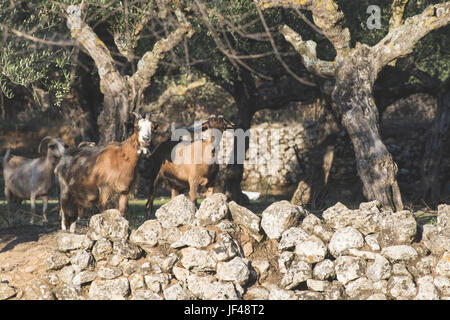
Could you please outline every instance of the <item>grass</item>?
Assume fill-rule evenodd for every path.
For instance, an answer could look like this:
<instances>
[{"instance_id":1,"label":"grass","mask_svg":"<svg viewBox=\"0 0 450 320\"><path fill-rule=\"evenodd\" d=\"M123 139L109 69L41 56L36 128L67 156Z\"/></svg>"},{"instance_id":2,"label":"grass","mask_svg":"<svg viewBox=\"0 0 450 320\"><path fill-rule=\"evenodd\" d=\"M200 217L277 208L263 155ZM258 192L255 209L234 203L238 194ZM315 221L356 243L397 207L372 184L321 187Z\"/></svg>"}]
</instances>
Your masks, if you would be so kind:
<instances>
[{"instance_id":1,"label":"grass","mask_svg":"<svg viewBox=\"0 0 450 320\"><path fill-rule=\"evenodd\" d=\"M16 214L12 214L9 218L9 225L4 218L7 214L7 204L6 200L0 200L0 229L9 228L19 228L30 224L31 215L30 200L23 201L21 208ZM36 200L36 208L37 214L35 218L35 224L44 226L47 228L56 230L60 228L59 204L56 199L49 199L47 215L48 217L48 223L44 225L41 218L42 206L42 200ZM131 229L137 229L146 219L146 212L145 207L146 203L146 199L132 199L128 201L130 216L129 222ZM276 196L264 196L257 200L251 201L247 207L253 212L260 216L264 209L268 207L273 202L281 200L284 197ZM155 199L154 206L154 210L151 219L155 218L154 214L158 208L170 201L170 197L159 197ZM83 217L77 225L77 229L79 228L81 232L88 227L90 217ZM204 199L199 199L197 204L201 204Z\"/></svg>"}]
</instances>

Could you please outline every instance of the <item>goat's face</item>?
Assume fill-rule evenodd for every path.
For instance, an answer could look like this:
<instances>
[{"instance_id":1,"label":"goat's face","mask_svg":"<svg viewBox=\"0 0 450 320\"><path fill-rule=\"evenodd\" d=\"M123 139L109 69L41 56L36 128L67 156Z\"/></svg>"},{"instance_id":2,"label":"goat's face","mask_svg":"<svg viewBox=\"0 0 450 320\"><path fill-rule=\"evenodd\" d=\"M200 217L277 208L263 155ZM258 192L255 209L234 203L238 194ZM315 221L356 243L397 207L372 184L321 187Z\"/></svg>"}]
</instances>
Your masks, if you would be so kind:
<instances>
[{"instance_id":1,"label":"goat's face","mask_svg":"<svg viewBox=\"0 0 450 320\"><path fill-rule=\"evenodd\" d=\"M64 154L67 148L67 146L63 140L57 137L54 137L48 136L41 140L38 149L38 151L40 154L42 145L46 143L47 145L47 156L51 156L58 159L62 157Z\"/></svg>"},{"instance_id":2,"label":"goat's face","mask_svg":"<svg viewBox=\"0 0 450 320\"><path fill-rule=\"evenodd\" d=\"M151 145L152 133L152 123L147 115L146 117L137 119L137 123L136 126L136 130L138 130L138 136L139 148L138 152L139 154L143 153L145 155L149 153L150 151L149 149Z\"/></svg>"}]
</instances>

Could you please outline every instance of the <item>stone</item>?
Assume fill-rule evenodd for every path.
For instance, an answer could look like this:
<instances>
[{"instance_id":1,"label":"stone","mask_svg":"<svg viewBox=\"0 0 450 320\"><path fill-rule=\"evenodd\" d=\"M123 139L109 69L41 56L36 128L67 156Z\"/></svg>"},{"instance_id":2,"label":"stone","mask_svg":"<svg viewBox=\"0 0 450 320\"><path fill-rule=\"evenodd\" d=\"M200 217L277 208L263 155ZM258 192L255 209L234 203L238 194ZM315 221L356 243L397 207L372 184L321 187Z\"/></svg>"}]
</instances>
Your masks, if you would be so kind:
<instances>
[{"instance_id":1,"label":"stone","mask_svg":"<svg viewBox=\"0 0 450 320\"><path fill-rule=\"evenodd\" d=\"M340 255L344 254L348 249L353 248L361 248L364 244L364 239L362 234L356 229L350 226L348 227L340 228L334 233L329 243L328 248L330 252L334 257L338 257Z\"/></svg>"},{"instance_id":2,"label":"stone","mask_svg":"<svg viewBox=\"0 0 450 320\"><path fill-rule=\"evenodd\" d=\"M294 261L289 268L284 276L281 281L281 286L287 289L291 289L296 287L302 283L307 281L307 279L312 279L312 268L310 264L303 261Z\"/></svg>"},{"instance_id":3,"label":"stone","mask_svg":"<svg viewBox=\"0 0 450 320\"><path fill-rule=\"evenodd\" d=\"M98 277L109 280L115 279L121 276L122 274L122 269L119 267L109 266L111 267L101 266L97 272Z\"/></svg>"},{"instance_id":4,"label":"stone","mask_svg":"<svg viewBox=\"0 0 450 320\"><path fill-rule=\"evenodd\" d=\"M84 300L84 299L79 289L79 288L69 284L64 283L59 285L53 290L54 294L58 300Z\"/></svg>"},{"instance_id":5,"label":"stone","mask_svg":"<svg viewBox=\"0 0 450 320\"><path fill-rule=\"evenodd\" d=\"M446 204L441 204L439 205L438 205L437 224L438 226L442 228L446 228L450 227L450 205Z\"/></svg>"},{"instance_id":6,"label":"stone","mask_svg":"<svg viewBox=\"0 0 450 320\"><path fill-rule=\"evenodd\" d=\"M180 284L176 283L166 288L163 292L163 294L166 300L190 300L194 299L194 296L186 290L182 288Z\"/></svg>"},{"instance_id":7,"label":"stone","mask_svg":"<svg viewBox=\"0 0 450 320\"><path fill-rule=\"evenodd\" d=\"M351 248L346 250L347 255L349 255L361 258L367 260L374 260L378 254L370 251L361 250L353 248Z\"/></svg>"},{"instance_id":8,"label":"stone","mask_svg":"<svg viewBox=\"0 0 450 320\"><path fill-rule=\"evenodd\" d=\"M389 262L386 258L379 254L375 257L375 258L373 263L368 266L366 272L367 277L372 280L375 281L379 281L384 279L388 279L391 275L391 270L392 270L391 266Z\"/></svg>"},{"instance_id":9,"label":"stone","mask_svg":"<svg viewBox=\"0 0 450 320\"><path fill-rule=\"evenodd\" d=\"M311 264L316 263L322 261L325 257L327 252L327 248L323 241L316 236L311 234L307 239L300 242L296 244L295 252L297 255L298 259L302 260Z\"/></svg>"},{"instance_id":10,"label":"stone","mask_svg":"<svg viewBox=\"0 0 450 320\"><path fill-rule=\"evenodd\" d=\"M160 223L161 223L162 227L168 229L168 228L177 227L181 225L194 225L195 221L195 215L196 209L195 204L191 201L184 195L180 194L167 203L163 205L156 211L155 215Z\"/></svg>"},{"instance_id":11,"label":"stone","mask_svg":"<svg viewBox=\"0 0 450 320\"><path fill-rule=\"evenodd\" d=\"M329 280L334 278L335 276L335 267L334 262L328 259L325 259L314 266L313 272L313 276L315 279L324 280Z\"/></svg>"},{"instance_id":12,"label":"stone","mask_svg":"<svg viewBox=\"0 0 450 320\"><path fill-rule=\"evenodd\" d=\"M231 236L227 234L221 234L219 238L220 239L217 243L213 245L211 251L214 257L217 261L225 261L229 260L234 257L239 253L239 249L238 246Z\"/></svg>"},{"instance_id":13,"label":"stone","mask_svg":"<svg viewBox=\"0 0 450 320\"><path fill-rule=\"evenodd\" d=\"M407 245L394 245L396 246L391 246L383 248L381 252L382 255L388 258L393 261L412 261L416 259L417 259L418 255L417 251L412 247Z\"/></svg>"},{"instance_id":14,"label":"stone","mask_svg":"<svg viewBox=\"0 0 450 320\"><path fill-rule=\"evenodd\" d=\"M248 281L250 275L249 262L248 260L240 257L236 257L228 262L218 262L217 267L216 277L220 280L227 281L231 281L238 284L243 285Z\"/></svg>"},{"instance_id":15,"label":"stone","mask_svg":"<svg viewBox=\"0 0 450 320\"><path fill-rule=\"evenodd\" d=\"M366 299L367 300L387 300L387 298L385 294L381 293L377 293L373 294Z\"/></svg>"},{"instance_id":16,"label":"stone","mask_svg":"<svg viewBox=\"0 0 450 320\"><path fill-rule=\"evenodd\" d=\"M291 265L291 264L295 257L295 255L293 252L285 251L281 253L278 260L279 269L281 273L287 273L287 271Z\"/></svg>"},{"instance_id":17,"label":"stone","mask_svg":"<svg viewBox=\"0 0 450 320\"><path fill-rule=\"evenodd\" d=\"M359 210L349 210L346 206L339 202L335 205L327 209L323 212L323 217L328 225L330 225L335 230L351 226L363 233L365 235L379 231L378 230L378 222L380 213L378 207L379 203L375 201L367 203L362 203Z\"/></svg>"},{"instance_id":18,"label":"stone","mask_svg":"<svg viewBox=\"0 0 450 320\"><path fill-rule=\"evenodd\" d=\"M58 274L58 277L59 279L62 283L71 284L73 283L73 279L76 273L74 269L71 265L70 265L62 268Z\"/></svg>"},{"instance_id":19,"label":"stone","mask_svg":"<svg viewBox=\"0 0 450 320\"><path fill-rule=\"evenodd\" d=\"M435 267L435 273L436 275L450 277L450 252L445 252L442 256L438 261Z\"/></svg>"},{"instance_id":20,"label":"stone","mask_svg":"<svg viewBox=\"0 0 450 320\"><path fill-rule=\"evenodd\" d=\"M217 263L210 252L206 250L202 250L190 247L182 248L181 252L182 256L181 263L183 267L189 270L192 269L196 271L215 271Z\"/></svg>"},{"instance_id":21,"label":"stone","mask_svg":"<svg viewBox=\"0 0 450 320\"><path fill-rule=\"evenodd\" d=\"M169 276L166 274L150 274L144 276L144 281L148 289L156 293L162 292L161 291L162 287L164 286L165 287L168 283L169 285Z\"/></svg>"},{"instance_id":22,"label":"stone","mask_svg":"<svg viewBox=\"0 0 450 320\"><path fill-rule=\"evenodd\" d=\"M143 289L139 289L134 292L133 293L131 300L163 300L163 298L159 295L150 290Z\"/></svg>"},{"instance_id":23,"label":"stone","mask_svg":"<svg viewBox=\"0 0 450 320\"><path fill-rule=\"evenodd\" d=\"M433 270L433 268L436 262L436 258L430 255L430 256L423 257L419 259L417 263L415 264L416 270L417 268L418 275L423 276L431 274Z\"/></svg>"},{"instance_id":24,"label":"stone","mask_svg":"<svg viewBox=\"0 0 450 320\"><path fill-rule=\"evenodd\" d=\"M365 300L370 296L371 296L374 290L374 286L373 281L369 279L366 277L360 277L359 279L353 280L346 284L345 288L345 292L349 299L354 300Z\"/></svg>"},{"instance_id":25,"label":"stone","mask_svg":"<svg viewBox=\"0 0 450 320\"><path fill-rule=\"evenodd\" d=\"M85 235L79 235L71 233L60 232L57 234L56 241L58 251L66 252L79 249L84 249L86 250L92 248L93 241Z\"/></svg>"},{"instance_id":26,"label":"stone","mask_svg":"<svg viewBox=\"0 0 450 320\"><path fill-rule=\"evenodd\" d=\"M163 273L170 273L175 264L178 260L178 258L176 254L175 253L171 253L166 256L162 255L151 255L149 258L149 262L153 265L158 265Z\"/></svg>"},{"instance_id":27,"label":"stone","mask_svg":"<svg viewBox=\"0 0 450 320\"><path fill-rule=\"evenodd\" d=\"M216 281L207 286L204 295L204 300L239 300L241 297L237 290L236 286L231 282L222 282Z\"/></svg>"},{"instance_id":28,"label":"stone","mask_svg":"<svg viewBox=\"0 0 450 320\"><path fill-rule=\"evenodd\" d=\"M97 273L93 271L85 270L86 271L82 271L74 276L72 283L76 286L78 286L86 284L91 282L94 281L97 275Z\"/></svg>"},{"instance_id":29,"label":"stone","mask_svg":"<svg viewBox=\"0 0 450 320\"><path fill-rule=\"evenodd\" d=\"M342 284L338 281L334 281L330 283L324 288L323 296L324 295L324 300L341 300L343 297L344 288Z\"/></svg>"},{"instance_id":30,"label":"stone","mask_svg":"<svg viewBox=\"0 0 450 320\"><path fill-rule=\"evenodd\" d=\"M147 220L137 229L132 231L130 235L130 242L131 242L137 245L147 252L151 252L149 251L158 244L158 240L162 232L162 227L160 222L156 220Z\"/></svg>"},{"instance_id":31,"label":"stone","mask_svg":"<svg viewBox=\"0 0 450 320\"><path fill-rule=\"evenodd\" d=\"M40 279L36 278L35 278L30 281L29 285L25 288L24 293L24 298L28 300L55 300L55 296L53 291L51 287L45 282Z\"/></svg>"},{"instance_id":32,"label":"stone","mask_svg":"<svg viewBox=\"0 0 450 320\"><path fill-rule=\"evenodd\" d=\"M274 288L270 291L268 300L298 300L298 296L292 291L279 288Z\"/></svg>"},{"instance_id":33,"label":"stone","mask_svg":"<svg viewBox=\"0 0 450 320\"><path fill-rule=\"evenodd\" d=\"M403 298L401 297L411 298L416 295L416 287L411 277L405 276L392 276L388 281L388 288L387 288L389 295L390 295L395 298Z\"/></svg>"},{"instance_id":34,"label":"stone","mask_svg":"<svg viewBox=\"0 0 450 320\"><path fill-rule=\"evenodd\" d=\"M130 288L133 294L134 296L136 292L136 291L144 289L146 289L146 287L143 274L135 273L130 276L129 279Z\"/></svg>"},{"instance_id":35,"label":"stone","mask_svg":"<svg viewBox=\"0 0 450 320\"><path fill-rule=\"evenodd\" d=\"M422 242L428 250L430 250L432 254L437 256L441 255L445 252L450 250L450 226L443 229L440 226L424 225L423 229L422 238Z\"/></svg>"},{"instance_id":36,"label":"stone","mask_svg":"<svg viewBox=\"0 0 450 320\"><path fill-rule=\"evenodd\" d=\"M50 254L46 261L46 268L48 271L51 270L58 270L70 263L70 260L68 256L63 253L56 250Z\"/></svg>"},{"instance_id":37,"label":"stone","mask_svg":"<svg viewBox=\"0 0 450 320\"><path fill-rule=\"evenodd\" d=\"M215 226L224 233L234 233L235 231L235 227L234 223L226 219L225 219L221 221Z\"/></svg>"},{"instance_id":38,"label":"stone","mask_svg":"<svg viewBox=\"0 0 450 320\"><path fill-rule=\"evenodd\" d=\"M323 241L329 243L334 233L333 229L330 227L324 224L319 224L315 226L314 225L313 233L317 236Z\"/></svg>"},{"instance_id":39,"label":"stone","mask_svg":"<svg viewBox=\"0 0 450 320\"><path fill-rule=\"evenodd\" d=\"M392 266L392 274L394 275L407 276L412 277L411 273L408 270L405 264L403 263L394 263Z\"/></svg>"},{"instance_id":40,"label":"stone","mask_svg":"<svg viewBox=\"0 0 450 320\"><path fill-rule=\"evenodd\" d=\"M307 279L307 287L311 290L321 292L325 291L325 289L327 286L329 282L327 281L317 280L311 279Z\"/></svg>"},{"instance_id":41,"label":"stone","mask_svg":"<svg viewBox=\"0 0 450 320\"><path fill-rule=\"evenodd\" d=\"M113 241L125 240L128 239L129 229L129 224L127 220L123 217L117 209L111 209L103 212L104 213L97 214L91 217L89 224L89 229L87 235L90 239L95 240L99 240L103 238Z\"/></svg>"},{"instance_id":42,"label":"stone","mask_svg":"<svg viewBox=\"0 0 450 320\"><path fill-rule=\"evenodd\" d=\"M260 281L264 279L268 276L268 273L270 266L269 262L265 259L256 259L252 261L251 260L251 264L254 269L258 271L259 275L259 279Z\"/></svg>"},{"instance_id":43,"label":"stone","mask_svg":"<svg viewBox=\"0 0 450 320\"><path fill-rule=\"evenodd\" d=\"M424 277L417 278L416 283L418 287L418 292L414 299L415 300L439 300L439 294L434 284L434 281L432 276L424 276Z\"/></svg>"},{"instance_id":44,"label":"stone","mask_svg":"<svg viewBox=\"0 0 450 320\"><path fill-rule=\"evenodd\" d=\"M110 280L96 280L92 282L89 291L89 300L124 300L128 296L129 292L129 283L128 279L124 277L121 277L116 279Z\"/></svg>"},{"instance_id":45,"label":"stone","mask_svg":"<svg viewBox=\"0 0 450 320\"><path fill-rule=\"evenodd\" d=\"M95 242L95 243L92 250L92 253L96 261L103 260L107 258L111 253L112 255L112 245L110 241L104 238L102 238Z\"/></svg>"},{"instance_id":46,"label":"stone","mask_svg":"<svg viewBox=\"0 0 450 320\"><path fill-rule=\"evenodd\" d=\"M172 244L178 242L182 235L182 232L176 227L166 229L162 229L162 232L159 237L158 237L153 238L159 243L165 243ZM160 225L159 221L158 224ZM156 241L155 244L156 246Z\"/></svg>"},{"instance_id":47,"label":"stone","mask_svg":"<svg viewBox=\"0 0 450 320\"><path fill-rule=\"evenodd\" d=\"M283 200L272 204L267 208L263 211L262 216L261 223L261 227L270 239L279 239L284 231L290 228L295 226L299 223L302 218L306 216L305 210L301 207L292 204L286 200Z\"/></svg>"},{"instance_id":48,"label":"stone","mask_svg":"<svg viewBox=\"0 0 450 320\"><path fill-rule=\"evenodd\" d=\"M114 255L118 255L126 259L131 259L135 260L139 258L142 254L142 251L140 247L135 244L132 243L125 240L120 240L122 241L114 241L113 244L113 249L112 251Z\"/></svg>"},{"instance_id":49,"label":"stone","mask_svg":"<svg viewBox=\"0 0 450 320\"><path fill-rule=\"evenodd\" d=\"M180 267L174 266L172 270L174 277L179 281L183 283L186 283L187 279L190 274L189 270Z\"/></svg>"},{"instance_id":50,"label":"stone","mask_svg":"<svg viewBox=\"0 0 450 320\"><path fill-rule=\"evenodd\" d=\"M200 226L216 225L221 219L227 218L229 209L228 211L227 198L225 194L219 193L214 193L203 200L199 208L195 214L199 227Z\"/></svg>"},{"instance_id":51,"label":"stone","mask_svg":"<svg viewBox=\"0 0 450 320\"><path fill-rule=\"evenodd\" d=\"M292 227L283 232L278 246L278 250L281 251L290 250L294 249L297 244L301 241L305 240L310 236L306 231L299 227Z\"/></svg>"},{"instance_id":52,"label":"stone","mask_svg":"<svg viewBox=\"0 0 450 320\"><path fill-rule=\"evenodd\" d=\"M361 277L365 274L366 266L366 262L359 258L348 256L339 256L335 261L335 270L336 276L338 281L345 285L350 281Z\"/></svg>"},{"instance_id":53,"label":"stone","mask_svg":"<svg viewBox=\"0 0 450 320\"><path fill-rule=\"evenodd\" d=\"M296 291L296 293L298 300L323 300L324 298L322 294L318 292L305 290L306 291Z\"/></svg>"},{"instance_id":54,"label":"stone","mask_svg":"<svg viewBox=\"0 0 450 320\"><path fill-rule=\"evenodd\" d=\"M186 279L186 282L188 290L194 294L198 299L204 299L205 297L205 292L212 283L216 281L215 277L209 275L201 276L194 274L189 274Z\"/></svg>"},{"instance_id":55,"label":"stone","mask_svg":"<svg viewBox=\"0 0 450 320\"><path fill-rule=\"evenodd\" d=\"M87 269L89 269L93 268L94 258L91 253L84 250L77 250L74 254L70 259L70 262L72 266L77 273Z\"/></svg>"},{"instance_id":56,"label":"stone","mask_svg":"<svg viewBox=\"0 0 450 320\"><path fill-rule=\"evenodd\" d=\"M208 246L215 241L215 232L202 227L191 227L191 228L183 232L178 242L184 246L188 246L196 248L204 248Z\"/></svg>"},{"instance_id":57,"label":"stone","mask_svg":"<svg viewBox=\"0 0 450 320\"><path fill-rule=\"evenodd\" d=\"M269 298L269 293L270 293L266 288L262 287L252 287L247 290L245 297L246 300L268 300Z\"/></svg>"},{"instance_id":58,"label":"stone","mask_svg":"<svg viewBox=\"0 0 450 320\"><path fill-rule=\"evenodd\" d=\"M16 295L16 291L15 288L12 287L5 283L0 282L0 300L6 300L15 296Z\"/></svg>"},{"instance_id":59,"label":"stone","mask_svg":"<svg viewBox=\"0 0 450 320\"><path fill-rule=\"evenodd\" d=\"M247 230L252 237L256 239L258 242L262 240L263 236L261 232L261 218L248 209L244 207L239 205L235 202L231 201L228 205L233 221L238 225Z\"/></svg>"},{"instance_id":60,"label":"stone","mask_svg":"<svg viewBox=\"0 0 450 320\"><path fill-rule=\"evenodd\" d=\"M314 233L314 229L317 225L321 225L322 223L320 219L316 216L313 214L308 214L303 220L301 224L301 228L305 231L310 234Z\"/></svg>"},{"instance_id":61,"label":"stone","mask_svg":"<svg viewBox=\"0 0 450 320\"><path fill-rule=\"evenodd\" d=\"M122 272L124 276L128 276L132 274L137 271L138 267L137 262L133 260L125 260L119 265L122 270Z\"/></svg>"},{"instance_id":62,"label":"stone","mask_svg":"<svg viewBox=\"0 0 450 320\"><path fill-rule=\"evenodd\" d=\"M384 247L398 245L406 245L410 244L415 240L417 229L417 224L415 219L411 212L404 210L403 211L393 212L390 211L382 212L382 216L380 220L379 243L381 247Z\"/></svg>"},{"instance_id":63,"label":"stone","mask_svg":"<svg viewBox=\"0 0 450 320\"><path fill-rule=\"evenodd\" d=\"M365 241L373 251L380 251L381 249L378 242L378 234L370 234L365 237Z\"/></svg>"},{"instance_id":64,"label":"stone","mask_svg":"<svg viewBox=\"0 0 450 320\"><path fill-rule=\"evenodd\" d=\"M434 279L433 283L440 293L441 296L450 296L450 277L442 276L435 276Z\"/></svg>"}]
</instances>

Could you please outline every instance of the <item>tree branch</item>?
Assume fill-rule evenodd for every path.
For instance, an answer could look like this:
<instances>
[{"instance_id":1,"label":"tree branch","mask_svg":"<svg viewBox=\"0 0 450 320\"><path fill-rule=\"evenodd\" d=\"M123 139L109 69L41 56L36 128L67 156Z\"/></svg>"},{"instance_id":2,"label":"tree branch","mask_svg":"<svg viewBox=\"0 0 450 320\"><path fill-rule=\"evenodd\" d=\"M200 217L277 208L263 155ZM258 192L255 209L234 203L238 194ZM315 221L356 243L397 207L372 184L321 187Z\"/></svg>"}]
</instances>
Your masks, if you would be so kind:
<instances>
[{"instance_id":1,"label":"tree branch","mask_svg":"<svg viewBox=\"0 0 450 320\"><path fill-rule=\"evenodd\" d=\"M316 53L316 44L313 40L304 41L301 36L289 27L285 25L280 28L280 31L288 42L294 47L296 51L300 53L303 63L308 71L312 72L322 77L329 78L333 78L335 75L335 67L334 62L331 62L318 59Z\"/></svg>"},{"instance_id":2,"label":"tree branch","mask_svg":"<svg viewBox=\"0 0 450 320\"><path fill-rule=\"evenodd\" d=\"M145 53L138 63L136 72L133 75L130 80L134 83L136 89L139 90L148 86L150 80L157 70L159 61L163 58L165 53L173 49L182 40L185 35L189 37L194 33L191 25L184 17L181 10L177 9L176 14L180 22L180 26L167 37L156 42L152 50Z\"/></svg>"},{"instance_id":3,"label":"tree branch","mask_svg":"<svg viewBox=\"0 0 450 320\"><path fill-rule=\"evenodd\" d=\"M155 102L153 102L148 105L141 108L141 112L150 112L162 109L161 108L168 100L174 96L181 96L185 94L189 90L191 90L200 86L203 86L206 82L205 78L202 78L194 82L193 82L186 86L180 85L171 86L164 91Z\"/></svg>"},{"instance_id":4,"label":"tree branch","mask_svg":"<svg viewBox=\"0 0 450 320\"><path fill-rule=\"evenodd\" d=\"M426 8L422 13L407 19L400 25L394 28L390 29L388 34L377 44L370 49L374 54L374 58L377 64L376 66L378 72L391 61L411 53L417 42L430 32L446 25L450 23L450 2L446 2L444 3L432 5Z\"/></svg>"}]
</instances>

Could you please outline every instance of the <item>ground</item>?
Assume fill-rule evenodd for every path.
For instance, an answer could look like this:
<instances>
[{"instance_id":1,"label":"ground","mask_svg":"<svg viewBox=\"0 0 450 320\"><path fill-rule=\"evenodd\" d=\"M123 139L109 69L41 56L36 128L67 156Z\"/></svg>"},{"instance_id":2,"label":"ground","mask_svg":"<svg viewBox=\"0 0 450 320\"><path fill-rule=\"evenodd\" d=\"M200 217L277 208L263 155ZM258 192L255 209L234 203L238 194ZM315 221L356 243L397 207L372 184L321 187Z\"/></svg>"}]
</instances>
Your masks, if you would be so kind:
<instances>
[{"instance_id":1,"label":"ground","mask_svg":"<svg viewBox=\"0 0 450 320\"><path fill-rule=\"evenodd\" d=\"M35 219L36 223L32 226L29 222L30 218L29 211L29 202L24 203L21 211L11 219L9 227L2 217L0 220L0 282L6 281L12 286L16 288L17 294L13 299L20 299L24 290L32 278L37 278L45 273L45 261L53 250L56 248L56 236L60 229L60 220L57 200L54 200L49 203L48 223L43 224L41 219ZM145 209L145 200L130 200L129 205L129 209L131 213L130 224L130 229L135 229L141 225L144 220ZM260 215L264 209L272 203L282 199L279 197L268 196L253 202L247 207L255 213ZM420 224L435 223L436 212L426 208L424 209L414 209L415 215ZM89 221L89 217L84 217L77 226L77 233L86 233ZM155 203L155 210L171 199L168 198L158 198ZM6 211L6 201L0 201L0 214L3 218ZM38 201L38 212L40 213L42 203Z\"/></svg>"}]
</instances>

